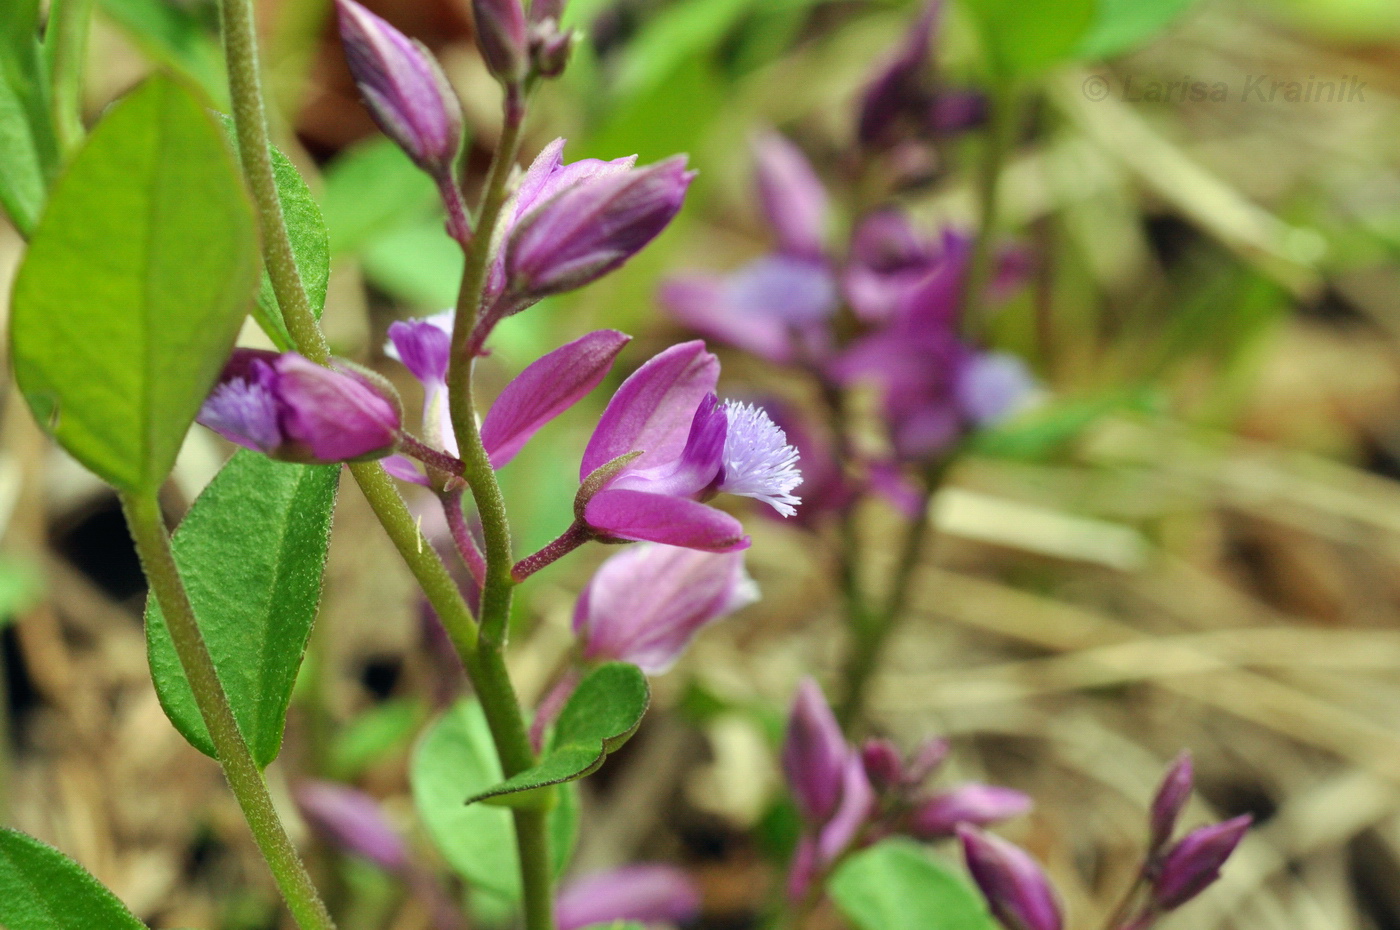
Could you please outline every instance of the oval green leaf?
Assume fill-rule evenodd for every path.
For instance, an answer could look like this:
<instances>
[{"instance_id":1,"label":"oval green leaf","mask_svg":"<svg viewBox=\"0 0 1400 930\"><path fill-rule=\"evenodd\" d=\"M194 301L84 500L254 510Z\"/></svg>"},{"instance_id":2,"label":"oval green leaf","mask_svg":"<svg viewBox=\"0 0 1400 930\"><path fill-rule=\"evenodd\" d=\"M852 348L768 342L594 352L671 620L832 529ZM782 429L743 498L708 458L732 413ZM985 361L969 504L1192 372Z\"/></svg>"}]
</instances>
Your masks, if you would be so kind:
<instances>
[{"instance_id":1,"label":"oval green leaf","mask_svg":"<svg viewBox=\"0 0 1400 930\"><path fill-rule=\"evenodd\" d=\"M883 842L850 858L829 880L827 889L845 916L860 930L998 930L979 894L965 881L911 842L897 839Z\"/></svg>"},{"instance_id":2,"label":"oval green leaf","mask_svg":"<svg viewBox=\"0 0 1400 930\"><path fill-rule=\"evenodd\" d=\"M151 78L110 110L58 181L33 236L13 291L11 337L14 373L35 417L75 459L121 490L148 493L158 488L172 466L185 434L223 366L248 307L258 268L254 216L231 153L211 116L191 91L167 76Z\"/></svg>"},{"instance_id":3,"label":"oval green leaf","mask_svg":"<svg viewBox=\"0 0 1400 930\"><path fill-rule=\"evenodd\" d=\"M602 665L587 676L569 699L557 722L549 749L539 764L468 798L467 803L505 797L580 779L596 771L610 753L619 748L635 733L649 705L650 694L645 675L636 667L626 663L614 662ZM533 795L528 803L536 801Z\"/></svg>"},{"instance_id":4,"label":"oval green leaf","mask_svg":"<svg viewBox=\"0 0 1400 930\"><path fill-rule=\"evenodd\" d=\"M191 507L173 538L175 558L218 673L243 734L258 765L267 766L279 753L289 703L319 603L339 471L339 466L305 466L278 462L242 449L224 467ZM190 743L211 758L216 754L154 597L146 605L148 655L158 696L169 718Z\"/></svg>"},{"instance_id":5,"label":"oval green leaf","mask_svg":"<svg viewBox=\"0 0 1400 930\"><path fill-rule=\"evenodd\" d=\"M57 850L25 834L10 829L0 829L0 926L10 930L146 930L146 925L132 915L116 896L79 865Z\"/></svg>"},{"instance_id":6,"label":"oval green leaf","mask_svg":"<svg viewBox=\"0 0 1400 930\"><path fill-rule=\"evenodd\" d=\"M482 708L475 700L464 699L447 712L428 730L416 749L411 766L411 782L416 807L431 837L450 866L467 881L474 895L513 905L521 898L512 814L506 809L484 805L464 805L463 799L501 781L502 773ZM557 791L559 802L548 815L556 871L562 871L571 854L578 823L577 799L572 791Z\"/></svg>"}]
</instances>

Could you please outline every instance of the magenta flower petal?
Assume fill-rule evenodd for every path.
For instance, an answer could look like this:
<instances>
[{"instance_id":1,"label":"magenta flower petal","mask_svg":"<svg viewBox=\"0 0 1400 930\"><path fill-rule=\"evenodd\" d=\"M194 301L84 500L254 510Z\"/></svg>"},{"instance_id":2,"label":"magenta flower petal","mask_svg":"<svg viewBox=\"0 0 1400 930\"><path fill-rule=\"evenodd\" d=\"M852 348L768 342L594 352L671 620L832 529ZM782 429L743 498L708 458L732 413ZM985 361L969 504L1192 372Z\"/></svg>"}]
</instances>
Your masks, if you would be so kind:
<instances>
[{"instance_id":1,"label":"magenta flower petal","mask_svg":"<svg viewBox=\"0 0 1400 930\"><path fill-rule=\"evenodd\" d=\"M421 169L437 176L450 172L461 144L462 116L460 104L437 63L428 50L352 0L337 0L340 32L347 62L372 116L383 131L399 145Z\"/></svg>"},{"instance_id":2,"label":"magenta flower petal","mask_svg":"<svg viewBox=\"0 0 1400 930\"><path fill-rule=\"evenodd\" d=\"M1190 798L1194 783L1193 760L1190 751L1183 751L1173 762L1161 782L1150 809L1150 834L1149 849L1152 854L1164 848L1174 834L1179 816Z\"/></svg>"},{"instance_id":3,"label":"magenta flower petal","mask_svg":"<svg viewBox=\"0 0 1400 930\"><path fill-rule=\"evenodd\" d=\"M689 499L648 493L643 491L606 489L595 494L585 507L585 519L590 528L602 534L621 539L658 542L670 545L715 552L728 552L747 548L751 543L738 520L723 512Z\"/></svg>"},{"instance_id":4,"label":"magenta flower petal","mask_svg":"<svg viewBox=\"0 0 1400 930\"><path fill-rule=\"evenodd\" d=\"M1040 867L1026 852L1006 841L968 826L957 828L967 865L992 912L1007 930L1062 930L1063 920L1060 906L1053 889Z\"/></svg>"},{"instance_id":5,"label":"magenta flower petal","mask_svg":"<svg viewBox=\"0 0 1400 930\"><path fill-rule=\"evenodd\" d=\"M363 792L343 785L321 781L308 781L295 788L294 796L301 813L312 827L343 851L367 860L390 872L402 872L408 867L409 858L407 846L397 830L391 825L377 801Z\"/></svg>"},{"instance_id":6,"label":"magenta flower petal","mask_svg":"<svg viewBox=\"0 0 1400 930\"><path fill-rule=\"evenodd\" d=\"M800 810L807 822L818 825L826 823L836 811L840 803L847 774L847 760L853 755L819 685L812 678L805 678L799 685L789 717L781 755L783 771Z\"/></svg>"},{"instance_id":7,"label":"magenta flower petal","mask_svg":"<svg viewBox=\"0 0 1400 930\"><path fill-rule=\"evenodd\" d=\"M386 354L402 363L416 379L425 384L445 381L451 355L451 334L455 312L450 310L429 317L398 321L391 324L388 330L388 342L385 347Z\"/></svg>"},{"instance_id":8,"label":"magenta flower petal","mask_svg":"<svg viewBox=\"0 0 1400 930\"><path fill-rule=\"evenodd\" d=\"M756 167L756 185L760 203L771 227L775 230L780 251L792 256L820 260L825 250L824 234L827 226L829 207L826 191L806 157L792 142L775 132L764 132L755 138L753 145Z\"/></svg>"},{"instance_id":9,"label":"magenta flower petal","mask_svg":"<svg viewBox=\"0 0 1400 930\"><path fill-rule=\"evenodd\" d=\"M560 893L556 902L556 920L559 930L581 930L586 927L631 921L642 923L680 923L694 919L699 913L701 903L699 889L686 873L674 867L660 864L642 864L629 866L571 881Z\"/></svg>"},{"instance_id":10,"label":"magenta flower petal","mask_svg":"<svg viewBox=\"0 0 1400 930\"><path fill-rule=\"evenodd\" d=\"M591 661L614 660L630 662L651 675L667 671L702 628L757 600L758 590L745 571L743 552L714 553L647 543L625 548L604 562L582 592L576 604L573 626L584 642L584 656Z\"/></svg>"},{"instance_id":11,"label":"magenta flower petal","mask_svg":"<svg viewBox=\"0 0 1400 930\"><path fill-rule=\"evenodd\" d=\"M869 821L875 807L876 799L859 754L850 752L843 767L840 801L830 820L818 832L818 854L825 865L833 862L858 839L860 832Z\"/></svg>"},{"instance_id":12,"label":"magenta flower petal","mask_svg":"<svg viewBox=\"0 0 1400 930\"><path fill-rule=\"evenodd\" d=\"M1245 815L1217 824L1200 828L1189 833L1167 853L1153 883L1153 902L1163 910L1171 910L1191 900L1220 878L1222 868L1246 834L1252 822L1252 816Z\"/></svg>"},{"instance_id":13,"label":"magenta flower petal","mask_svg":"<svg viewBox=\"0 0 1400 930\"><path fill-rule=\"evenodd\" d=\"M385 471L393 477L403 481L430 488L431 483L426 476L421 466L408 457L400 455L394 455L383 458L380 462Z\"/></svg>"},{"instance_id":14,"label":"magenta flower petal","mask_svg":"<svg viewBox=\"0 0 1400 930\"><path fill-rule=\"evenodd\" d=\"M707 394L713 393L718 383L719 360L706 350L703 342L697 340L674 346L656 355L626 379L610 401L583 455L580 478L584 479L599 467L623 455L636 451L644 453L630 464L633 469L641 469L674 461L684 450L696 409Z\"/></svg>"},{"instance_id":15,"label":"magenta flower petal","mask_svg":"<svg viewBox=\"0 0 1400 930\"><path fill-rule=\"evenodd\" d=\"M487 414L481 426L481 437L494 469L503 468L539 429L577 402L603 380L617 355L632 337L613 330L601 330L590 333L547 354L530 365L506 386Z\"/></svg>"},{"instance_id":16,"label":"magenta flower petal","mask_svg":"<svg viewBox=\"0 0 1400 930\"><path fill-rule=\"evenodd\" d=\"M712 392L704 398L696 409L684 449L675 461L640 470L629 468L610 483L608 487L679 497L695 498L713 487L721 476L725 463L724 453L727 446L729 419L726 408Z\"/></svg>"},{"instance_id":17,"label":"magenta flower petal","mask_svg":"<svg viewBox=\"0 0 1400 930\"><path fill-rule=\"evenodd\" d=\"M1032 801L1027 795L1009 788L977 784L967 784L934 796L920 804L911 814L909 822L909 833L920 839L929 840L953 836L958 826L964 824L983 827L1024 814L1032 808Z\"/></svg>"}]
</instances>

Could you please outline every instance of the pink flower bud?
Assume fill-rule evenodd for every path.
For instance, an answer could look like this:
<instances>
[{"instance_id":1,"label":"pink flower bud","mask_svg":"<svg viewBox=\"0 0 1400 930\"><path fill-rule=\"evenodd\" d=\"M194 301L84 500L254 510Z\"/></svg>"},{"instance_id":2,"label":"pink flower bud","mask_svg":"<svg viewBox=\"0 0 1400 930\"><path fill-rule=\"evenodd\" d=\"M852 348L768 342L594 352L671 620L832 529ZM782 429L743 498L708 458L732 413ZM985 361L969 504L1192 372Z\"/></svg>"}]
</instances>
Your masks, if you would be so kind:
<instances>
[{"instance_id":1,"label":"pink flower bud","mask_svg":"<svg viewBox=\"0 0 1400 930\"><path fill-rule=\"evenodd\" d=\"M861 755L867 777L874 788L881 791L902 787L904 779L904 769L902 756L893 742L887 739L870 739L862 746Z\"/></svg>"},{"instance_id":2,"label":"pink flower bud","mask_svg":"<svg viewBox=\"0 0 1400 930\"><path fill-rule=\"evenodd\" d=\"M1221 869L1244 836L1252 822L1252 816L1244 815L1222 823L1200 828L1188 834L1168 851L1153 883L1152 895L1154 904L1162 910L1170 910L1180 906L1198 895L1219 878Z\"/></svg>"},{"instance_id":3,"label":"pink flower bud","mask_svg":"<svg viewBox=\"0 0 1400 930\"><path fill-rule=\"evenodd\" d=\"M492 74L503 82L512 83L519 81L525 75L527 43L525 15L520 0L472 0L477 43Z\"/></svg>"},{"instance_id":4,"label":"pink flower bud","mask_svg":"<svg viewBox=\"0 0 1400 930\"><path fill-rule=\"evenodd\" d=\"M1152 803L1150 811L1150 830L1149 855L1153 855L1165 847L1174 833L1179 816L1189 799L1193 788L1193 763L1190 751L1183 751L1169 768Z\"/></svg>"},{"instance_id":5,"label":"pink flower bud","mask_svg":"<svg viewBox=\"0 0 1400 930\"><path fill-rule=\"evenodd\" d=\"M801 681L789 718L782 754L783 770L804 818L814 824L825 824L836 811L843 795L847 761L850 751L840 728L820 688L812 678Z\"/></svg>"},{"instance_id":6,"label":"pink flower bud","mask_svg":"<svg viewBox=\"0 0 1400 930\"><path fill-rule=\"evenodd\" d=\"M908 832L919 839L931 840L955 835L958 825L986 826L1024 814L1032 808L1032 801L1027 795L1009 788L976 784L967 784L929 798L915 809L909 819Z\"/></svg>"},{"instance_id":7,"label":"pink flower bud","mask_svg":"<svg viewBox=\"0 0 1400 930\"><path fill-rule=\"evenodd\" d=\"M1009 930L1062 930L1063 922L1060 905L1053 889L1040 867L1026 852L1006 841L968 826L962 826L957 829L968 868L996 918Z\"/></svg>"},{"instance_id":8,"label":"pink flower bud","mask_svg":"<svg viewBox=\"0 0 1400 930\"><path fill-rule=\"evenodd\" d=\"M463 122L460 103L432 54L420 43L413 41L353 0L336 0L342 41L348 64L372 117L385 133L396 142L420 168L438 178L450 174L460 148Z\"/></svg>"},{"instance_id":9,"label":"pink flower bud","mask_svg":"<svg viewBox=\"0 0 1400 930\"><path fill-rule=\"evenodd\" d=\"M386 455L395 449L401 437L402 412L397 397L389 396L391 389L350 368L332 368L318 365L299 355L237 348L196 420L233 442L282 460L305 463L354 461Z\"/></svg>"}]
</instances>

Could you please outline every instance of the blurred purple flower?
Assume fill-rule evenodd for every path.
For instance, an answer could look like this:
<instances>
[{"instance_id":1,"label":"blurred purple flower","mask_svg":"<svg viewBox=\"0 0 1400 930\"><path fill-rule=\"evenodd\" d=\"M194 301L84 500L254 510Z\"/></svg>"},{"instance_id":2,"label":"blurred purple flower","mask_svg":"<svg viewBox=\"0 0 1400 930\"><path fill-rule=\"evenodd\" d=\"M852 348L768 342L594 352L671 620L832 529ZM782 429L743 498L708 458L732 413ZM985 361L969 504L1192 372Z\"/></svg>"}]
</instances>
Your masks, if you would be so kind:
<instances>
[{"instance_id":1,"label":"blurred purple flower","mask_svg":"<svg viewBox=\"0 0 1400 930\"><path fill-rule=\"evenodd\" d=\"M1189 800L1194 785L1194 773L1193 760L1189 751L1183 751L1173 762L1165 775L1151 804L1149 823L1149 857L1155 856L1173 837L1180 814Z\"/></svg>"},{"instance_id":2,"label":"blurred purple flower","mask_svg":"<svg viewBox=\"0 0 1400 930\"><path fill-rule=\"evenodd\" d=\"M386 871L401 873L409 867L408 850L401 836L389 822L377 801L362 791L331 782L311 780L302 783L294 790L294 797L302 814L310 825L340 850L368 860Z\"/></svg>"},{"instance_id":3,"label":"blurred purple flower","mask_svg":"<svg viewBox=\"0 0 1400 930\"><path fill-rule=\"evenodd\" d=\"M825 255L825 232L828 220L829 205L826 191L806 157L798 147L781 135L768 131L756 136L753 142L756 187L762 209L777 238L778 250L784 255L820 263Z\"/></svg>"},{"instance_id":4,"label":"blurred purple flower","mask_svg":"<svg viewBox=\"0 0 1400 930\"><path fill-rule=\"evenodd\" d=\"M946 759L950 747L948 741L942 738L933 738L923 742L906 761L895 744L887 739L870 739L862 746L862 756L868 776L873 786L880 790L905 790L919 788Z\"/></svg>"},{"instance_id":5,"label":"blurred purple flower","mask_svg":"<svg viewBox=\"0 0 1400 930\"><path fill-rule=\"evenodd\" d=\"M958 403L967 419L977 426L995 425L1023 409L1039 392L1039 384L1024 362L1017 356L999 352L981 352L971 355L960 372L956 388Z\"/></svg>"},{"instance_id":6,"label":"blurred purple flower","mask_svg":"<svg viewBox=\"0 0 1400 930\"><path fill-rule=\"evenodd\" d=\"M987 901L992 912L1007 930L1061 930L1063 923L1061 909L1053 889L1040 867L1026 852L1006 841L968 826L963 826L957 829L968 868Z\"/></svg>"},{"instance_id":7,"label":"blurred purple flower","mask_svg":"<svg viewBox=\"0 0 1400 930\"><path fill-rule=\"evenodd\" d=\"M392 451L401 437L401 416L396 399L386 395L386 390L355 370L323 367L297 354L239 348L234 351L217 384L198 414L197 421L237 444L282 460L307 463L349 461L382 456Z\"/></svg>"},{"instance_id":8,"label":"blurred purple flower","mask_svg":"<svg viewBox=\"0 0 1400 930\"><path fill-rule=\"evenodd\" d=\"M348 64L374 122L423 170L439 178L449 177L461 145L462 115L460 104L435 58L421 43L411 40L353 0L336 0L341 38Z\"/></svg>"},{"instance_id":9,"label":"blurred purple flower","mask_svg":"<svg viewBox=\"0 0 1400 930\"><path fill-rule=\"evenodd\" d=\"M607 538L651 541L711 551L728 551L749 545L737 520L700 502L717 493L725 492L765 501L781 513L791 514L799 500L790 493L802 481L796 466L797 455L781 430L758 408L734 402L720 403L714 394L720 363L698 340L672 347L649 360L623 383L608 405L584 453L579 477L587 484L596 483L583 503L583 517L590 531Z\"/></svg>"},{"instance_id":10,"label":"blurred purple flower","mask_svg":"<svg viewBox=\"0 0 1400 930\"><path fill-rule=\"evenodd\" d=\"M977 784L966 784L935 795L919 804L910 815L907 832L923 841L954 836L959 825L988 826L1024 814L1032 808L1032 801L1027 795L1009 788Z\"/></svg>"},{"instance_id":11,"label":"blurred purple flower","mask_svg":"<svg viewBox=\"0 0 1400 930\"><path fill-rule=\"evenodd\" d=\"M558 930L581 930L586 927L629 921L645 924L686 922L697 917L701 904L699 889L686 873L672 866L657 864L639 864L573 880L566 885L557 897L555 914Z\"/></svg>"},{"instance_id":12,"label":"blurred purple flower","mask_svg":"<svg viewBox=\"0 0 1400 930\"><path fill-rule=\"evenodd\" d=\"M1219 879L1222 867L1232 854L1252 824L1252 816L1244 815L1221 823L1199 828L1189 833L1166 853L1153 881L1152 894L1153 903L1162 910L1171 910L1191 900Z\"/></svg>"},{"instance_id":13,"label":"blurred purple flower","mask_svg":"<svg viewBox=\"0 0 1400 930\"><path fill-rule=\"evenodd\" d=\"M838 296L832 275L823 263L771 254L756 260L727 276L687 275L664 281L658 296L663 307L679 321L702 335L715 338L772 362L785 364L827 355L830 339L827 327L837 308Z\"/></svg>"},{"instance_id":14,"label":"blurred purple flower","mask_svg":"<svg viewBox=\"0 0 1400 930\"><path fill-rule=\"evenodd\" d=\"M652 543L643 543L624 549L603 563L579 596L574 612L573 627L584 643L584 657L590 661L615 660L630 662L652 676L667 671L702 628L758 600L758 589L745 570L743 552L710 553Z\"/></svg>"},{"instance_id":15,"label":"blurred purple flower","mask_svg":"<svg viewBox=\"0 0 1400 930\"><path fill-rule=\"evenodd\" d=\"M812 678L805 678L799 685L789 716L782 751L782 766L788 783L804 819L818 825L826 823L836 811L843 793L847 762L852 753L819 685Z\"/></svg>"}]
</instances>

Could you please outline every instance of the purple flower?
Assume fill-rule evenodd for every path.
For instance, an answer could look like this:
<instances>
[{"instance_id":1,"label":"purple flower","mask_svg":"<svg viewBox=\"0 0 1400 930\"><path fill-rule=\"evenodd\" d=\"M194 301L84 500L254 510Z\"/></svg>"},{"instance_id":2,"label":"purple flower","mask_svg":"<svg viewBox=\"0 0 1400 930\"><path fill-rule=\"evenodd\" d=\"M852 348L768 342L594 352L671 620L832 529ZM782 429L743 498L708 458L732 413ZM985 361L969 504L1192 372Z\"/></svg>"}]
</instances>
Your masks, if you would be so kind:
<instances>
[{"instance_id":1,"label":"purple flower","mask_svg":"<svg viewBox=\"0 0 1400 930\"><path fill-rule=\"evenodd\" d=\"M705 336L713 337L765 359L784 364L827 355L831 338L826 326L838 307L838 296L834 280L824 263L772 254L756 260L726 277L695 275L674 278L664 283L658 296L663 307L680 322Z\"/></svg>"},{"instance_id":2,"label":"purple flower","mask_svg":"<svg viewBox=\"0 0 1400 930\"><path fill-rule=\"evenodd\" d=\"M592 532L608 539L645 540L712 551L728 551L749 545L737 520L700 502L721 491L762 500L786 515L800 502L791 493L802 479L796 467L797 451L787 444L785 435L760 408L731 401L722 404L714 394L720 363L698 340L672 347L649 360L623 383L608 405L584 453L579 477L587 484L594 484L583 503L583 519Z\"/></svg>"},{"instance_id":3,"label":"purple flower","mask_svg":"<svg viewBox=\"0 0 1400 930\"><path fill-rule=\"evenodd\" d=\"M928 104L927 78L934 38L933 34L941 14L943 0L929 0L913 27L909 30L899 51L877 74L863 92L859 110L857 136L866 145L890 141L910 109L918 109Z\"/></svg>"},{"instance_id":4,"label":"purple flower","mask_svg":"<svg viewBox=\"0 0 1400 930\"><path fill-rule=\"evenodd\" d=\"M449 177L459 151L462 133L462 114L459 101L433 56L421 43L411 40L353 0L336 0L342 41L349 66L374 121L425 171L437 177Z\"/></svg>"},{"instance_id":5,"label":"purple flower","mask_svg":"<svg viewBox=\"0 0 1400 930\"><path fill-rule=\"evenodd\" d=\"M235 349L216 386L204 404L196 420L233 442L282 460L307 463L352 461L382 456L394 450L401 436L401 414L396 400L386 396L385 389L354 370L322 367L299 355L241 348Z\"/></svg>"},{"instance_id":6,"label":"purple flower","mask_svg":"<svg viewBox=\"0 0 1400 930\"><path fill-rule=\"evenodd\" d=\"M588 334L549 353L529 365L504 388L481 424L481 437L494 469L506 466L540 428L572 406L603 380L617 355L632 337L613 330L599 330ZM450 311L427 318L396 322L390 326L386 353L402 362L424 386L423 439L429 445L457 456L458 451L448 408L446 377L450 356L450 335L454 313ZM401 456L386 464L395 476L420 484L424 480L416 465Z\"/></svg>"},{"instance_id":7,"label":"purple flower","mask_svg":"<svg viewBox=\"0 0 1400 930\"><path fill-rule=\"evenodd\" d=\"M674 867L660 864L639 864L573 880L564 887L556 901L556 920L559 930L580 930L585 927L630 921L646 924L687 922L697 917L701 904L699 889L686 873Z\"/></svg>"},{"instance_id":8,"label":"purple flower","mask_svg":"<svg viewBox=\"0 0 1400 930\"><path fill-rule=\"evenodd\" d=\"M1217 824L1200 828L1189 833L1167 852L1153 882L1152 895L1153 902L1160 910L1171 910L1193 899L1220 877L1220 871L1248 830L1252 822L1252 816L1245 815Z\"/></svg>"},{"instance_id":9,"label":"purple flower","mask_svg":"<svg viewBox=\"0 0 1400 930\"><path fill-rule=\"evenodd\" d=\"M652 676L666 672L703 627L758 600L758 590L745 571L743 552L712 553L644 542L625 549L604 562L581 593L575 608L573 627L584 643L584 657L590 661L615 660L630 662Z\"/></svg>"},{"instance_id":10,"label":"purple flower","mask_svg":"<svg viewBox=\"0 0 1400 930\"><path fill-rule=\"evenodd\" d=\"M826 191L802 151L783 136L773 132L764 132L756 137L753 143L756 172L755 178L759 201L766 217L776 236L780 252L788 256L819 262L823 259L825 250L824 235L828 220L829 206Z\"/></svg>"},{"instance_id":11,"label":"purple flower","mask_svg":"<svg viewBox=\"0 0 1400 930\"><path fill-rule=\"evenodd\" d=\"M1194 784L1193 760L1189 751L1183 751L1170 766L1160 785L1150 808L1150 825L1149 856L1154 855L1165 847L1174 833L1180 814L1189 800Z\"/></svg>"},{"instance_id":12,"label":"purple flower","mask_svg":"<svg viewBox=\"0 0 1400 930\"><path fill-rule=\"evenodd\" d=\"M1061 910L1053 888L1038 865L1026 852L1006 841L968 826L961 826L957 831L962 844L967 866L993 913L1007 930L1061 930L1063 923Z\"/></svg>"},{"instance_id":13,"label":"purple flower","mask_svg":"<svg viewBox=\"0 0 1400 930\"><path fill-rule=\"evenodd\" d=\"M678 213L695 172L687 170L684 155L641 168L633 167L634 158L608 162L587 161L562 166L562 139L541 154L522 181L501 253L500 276L493 286L504 291L505 306L492 311L497 317L515 312L548 295L576 289L616 269L658 236Z\"/></svg>"},{"instance_id":14,"label":"purple flower","mask_svg":"<svg viewBox=\"0 0 1400 930\"><path fill-rule=\"evenodd\" d=\"M294 796L301 813L313 828L341 850L369 861L390 872L404 872L409 866L408 850L401 836L387 819L377 801L363 792L340 784L315 780L302 783L294 790Z\"/></svg>"},{"instance_id":15,"label":"purple flower","mask_svg":"<svg viewBox=\"0 0 1400 930\"><path fill-rule=\"evenodd\" d=\"M958 825L987 826L1024 814L1032 807L1032 800L1023 793L1009 788L977 784L966 784L934 796L919 804L911 814L908 823L908 832L919 839L928 840L953 836Z\"/></svg>"},{"instance_id":16,"label":"purple flower","mask_svg":"<svg viewBox=\"0 0 1400 930\"><path fill-rule=\"evenodd\" d=\"M819 685L810 677L800 683L789 716L782 752L782 766L790 788L805 820L818 825L826 823L838 808L843 793L848 759L852 753Z\"/></svg>"},{"instance_id":17,"label":"purple flower","mask_svg":"<svg viewBox=\"0 0 1400 930\"><path fill-rule=\"evenodd\" d=\"M521 80L525 75L527 42L525 13L520 0L472 0L477 44L491 73L506 84Z\"/></svg>"}]
</instances>

